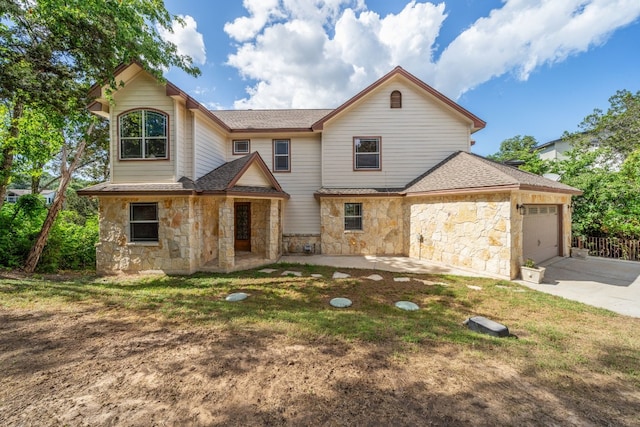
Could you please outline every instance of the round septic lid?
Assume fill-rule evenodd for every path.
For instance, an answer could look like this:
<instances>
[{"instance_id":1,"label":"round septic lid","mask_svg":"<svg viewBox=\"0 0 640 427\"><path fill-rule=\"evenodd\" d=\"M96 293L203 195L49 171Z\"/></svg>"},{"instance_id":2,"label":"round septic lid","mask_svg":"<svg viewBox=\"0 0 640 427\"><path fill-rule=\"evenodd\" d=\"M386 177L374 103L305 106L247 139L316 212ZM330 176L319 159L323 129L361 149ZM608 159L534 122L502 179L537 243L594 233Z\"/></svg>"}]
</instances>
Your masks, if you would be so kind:
<instances>
[{"instance_id":1,"label":"round septic lid","mask_svg":"<svg viewBox=\"0 0 640 427\"><path fill-rule=\"evenodd\" d=\"M395 303L396 307L401 309L404 310L411 311L415 311L419 309L418 305L412 302L406 301L399 301Z\"/></svg>"},{"instance_id":2,"label":"round septic lid","mask_svg":"<svg viewBox=\"0 0 640 427\"><path fill-rule=\"evenodd\" d=\"M230 294L226 297L226 301L234 302L239 301L241 301L247 298L249 296L245 293L240 292L238 293L234 293Z\"/></svg>"},{"instance_id":3,"label":"round septic lid","mask_svg":"<svg viewBox=\"0 0 640 427\"><path fill-rule=\"evenodd\" d=\"M330 300L330 305L337 308L344 308L348 307L352 305L352 301L350 300L351 299L338 297L339 298L334 298Z\"/></svg>"}]
</instances>

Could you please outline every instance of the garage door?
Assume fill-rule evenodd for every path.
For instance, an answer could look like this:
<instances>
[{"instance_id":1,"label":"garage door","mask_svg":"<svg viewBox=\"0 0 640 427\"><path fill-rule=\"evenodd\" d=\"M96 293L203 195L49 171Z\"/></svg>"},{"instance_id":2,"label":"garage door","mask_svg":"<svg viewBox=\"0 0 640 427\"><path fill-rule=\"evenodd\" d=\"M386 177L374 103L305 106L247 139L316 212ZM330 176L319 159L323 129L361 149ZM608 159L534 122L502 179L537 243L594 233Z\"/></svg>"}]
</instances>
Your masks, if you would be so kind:
<instances>
[{"instance_id":1,"label":"garage door","mask_svg":"<svg viewBox=\"0 0 640 427\"><path fill-rule=\"evenodd\" d=\"M526 213L523 218L523 259L531 259L538 263L559 255L559 232L558 207L555 205L525 205Z\"/></svg>"}]
</instances>

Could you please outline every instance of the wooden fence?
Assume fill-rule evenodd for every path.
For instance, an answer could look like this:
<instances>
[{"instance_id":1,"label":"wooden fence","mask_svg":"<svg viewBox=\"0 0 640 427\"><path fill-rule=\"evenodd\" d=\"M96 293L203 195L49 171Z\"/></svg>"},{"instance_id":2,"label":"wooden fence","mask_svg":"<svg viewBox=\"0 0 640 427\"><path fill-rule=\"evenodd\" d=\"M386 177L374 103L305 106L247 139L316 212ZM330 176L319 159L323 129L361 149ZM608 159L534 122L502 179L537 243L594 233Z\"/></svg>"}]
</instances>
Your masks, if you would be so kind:
<instances>
[{"instance_id":1,"label":"wooden fence","mask_svg":"<svg viewBox=\"0 0 640 427\"><path fill-rule=\"evenodd\" d=\"M640 261L640 240L632 240L615 238L597 237L584 237L574 236L572 240L572 247L585 248L589 250L589 255L593 256L625 260Z\"/></svg>"}]
</instances>

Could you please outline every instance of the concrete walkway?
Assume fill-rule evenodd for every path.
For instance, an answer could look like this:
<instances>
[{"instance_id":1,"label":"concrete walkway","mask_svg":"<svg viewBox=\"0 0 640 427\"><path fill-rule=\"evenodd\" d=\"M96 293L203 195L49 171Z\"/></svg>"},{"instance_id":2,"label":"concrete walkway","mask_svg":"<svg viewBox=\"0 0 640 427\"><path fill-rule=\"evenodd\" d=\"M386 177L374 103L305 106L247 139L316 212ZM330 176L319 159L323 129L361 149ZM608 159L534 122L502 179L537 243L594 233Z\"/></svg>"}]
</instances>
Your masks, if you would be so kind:
<instances>
[{"instance_id":1,"label":"concrete walkway","mask_svg":"<svg viewBox=\"0 0 640 427\"><path fill-rule=\"evenodd\" d=\"M574 258L564 258L556 257L542 264L546 269L543 284L533 284L522 281L517 282L536 290L610 310L621 314L640 318L640 262L614 260L602 258L589 257L585 260Z\"/></svg>"},{"instance_id":2,"label":"concrete walkway","mask_svg":"<svg viewBox=\"0 0 640 427\"><path fill-rule=\"evenodd\" d=\"M360 256L340 255L342 256L316 255L285 255L280 258L279 262L330 266L340 268L353 268L377 270L405 273L436 274L453 275L473 277L485 277L499 279L506 279L503 277L495 276L448 266L441 264L428 261L399 256L376 256L372 255Z\"/></svg>"},{"instance_id":3,"label":"concrete walkway","mask_svg":"<svg viewBox=\"0 0 640 427\"><path fill-rule=\"evenodd\" d=\"M640 262L622 261L599 258L578 259L557 257L541 265L546 267L544 284L533 284L518 280L516 282L536 290L610 310L621 314L640 318ZM429 274L444 274L474 277L487 277L497 279L503 278L479 273L427 261L397 256L345 256L300 255L281 256L280 262L331 266L338 268L356 268L397 272Z\"/></svg>"}]
</instances>

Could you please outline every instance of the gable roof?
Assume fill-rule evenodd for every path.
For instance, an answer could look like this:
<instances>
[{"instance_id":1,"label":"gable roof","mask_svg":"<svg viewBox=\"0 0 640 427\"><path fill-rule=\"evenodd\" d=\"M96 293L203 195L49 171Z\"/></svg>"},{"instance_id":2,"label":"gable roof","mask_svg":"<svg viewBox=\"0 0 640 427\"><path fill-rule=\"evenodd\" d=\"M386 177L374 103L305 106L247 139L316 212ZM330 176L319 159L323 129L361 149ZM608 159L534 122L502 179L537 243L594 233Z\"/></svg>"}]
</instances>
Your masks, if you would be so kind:
<instances>
[{"instance_id":1,"label":"gable roof","mask_svg":"<svg viewBox=\"0 0 640 427\"><path fill-rule=\"evenodd\" d=\"M224 164L198 179L194 182L186 178L181 179L192 184L195 191L203 193L225 193L229 194L244 193L260 193L282 197L289 198L289 195L283 191L281 187L257 151L252 153L230 162ZM252 165L256 165L263 173L272 187L248 186L242 186L236 185L242 176Z\"/></svg>"},{"instance_id":2,"label":"gable roof","mask_svg":"<svg viewBox=\"0 0 640 427\"><path fill-rule=\"evenodd\" d=\"M201 112L228 133L239 133L275 131L286 132L306 132L322 130L325 122L339 114L379 86L396 76L402 76L472 122L473 126L472 133L485 127L485 122L399 66L335 109L294 109L272 110L219 110L211 111L178 87L169 81L165 80L165 90L167 96L184 100L187 109ZM98 115L108 118L109 102L101 95L104 85L96 84L91 87L89 95L96 100L88 106L89 110ZM121 75L127 78L131 78L141 71L146 72L140 63L134 61L129 64L124 64L116 68L114 72L114 79Z\"/></svg>"},{"instance_id":3,"label":"gable roof","mask_svg":"<svg viewBox=\"0 0 640 427\"><path fill-rule=\"evenodd\" d=\"M441 193L455 193L487 190L496 191L503 189L529 190L575 194L581 194L581 191L573 187L509 166L499 163L471 153L459 151L454 153L406 186L402 193L409 196L414 195Z\"/></svg>"},{"instance_id":4,"label":"gable roof","mask_svg":"<svg viewBox=\"0 0 640 427\"><path fill-rule=\"evenodd\" d=\"M340 106L312 125L312 130L322 130L327 121L338 115L377 88L383 84L396 76L402 76L418 87L463 116L470 120L473 124L472 133L485 127L487 123L482 120L450 99L399 66L396 66L393 70L382 77L348 100Z\"/></svg>"}]
</instances>

